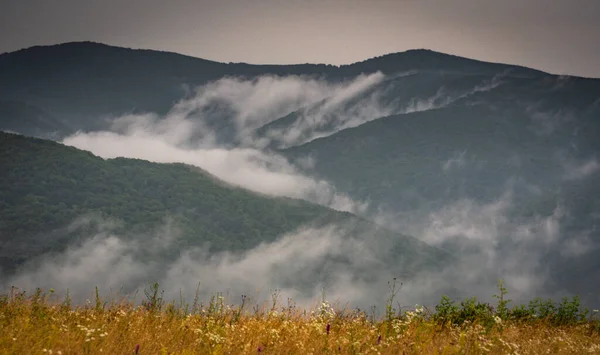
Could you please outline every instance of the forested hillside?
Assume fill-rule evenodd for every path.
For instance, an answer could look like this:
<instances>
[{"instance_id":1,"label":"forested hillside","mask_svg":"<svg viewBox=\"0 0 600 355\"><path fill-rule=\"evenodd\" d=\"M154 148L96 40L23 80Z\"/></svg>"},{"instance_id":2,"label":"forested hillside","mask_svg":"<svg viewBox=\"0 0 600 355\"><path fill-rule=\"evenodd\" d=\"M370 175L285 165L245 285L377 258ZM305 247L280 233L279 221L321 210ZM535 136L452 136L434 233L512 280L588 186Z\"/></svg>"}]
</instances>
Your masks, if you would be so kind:
<instances>
[{"instance_id":1,"label":"forested hillside","mask_svg":"<svg viewBox=\"0 0 600 355\"><path fill-rule=\"evenodd\" d=\"M156 164L141 160L120 158L105 160L90 153L49 141L0 132L0 162L3 172L0 176L0 238L3 242L0 258L2 267L10 270L30 259L50 251L60 251L82 238L90 237L93 229L75 230L66 228L79 217L99 217L118 225L114 232L131 237L143 237L169 223L173 225L178 236L172 252L176 254L188 247L208 244L213 251L250 249L262 242L270 242L287 232L291 232L303 225L323 225L339 223L350 227L349 236L365 238L378 237L393 240L395 258L408 257L413 264L417 259L419 264L437 263L445 254L412 238L385 231L350 214L335 211L300 200L263 196L224 183L198 168L182 164Z\"/></svg>"},{"instance_id":2,"label":"forested hillside","mask_svg":"<svg viewBox=\"0 0 600 355\"><path fill-rule=\"evenodd\" d=\"M221 63L172 53L147 50L135 50L90 42L77 42L50 46L33 47L10 53L0 54L0 94L3 99L23 102L36 107L60 119L72 129L94 130L106 128L108 119L124 114L151 112L165 114L175 103L199 86L224 77L235 77L254 78L266 75L282 76L299 75L325 79L332 82L353 78L362 73L368 74L380 71L386 75L413 70L438 71L492 76L497 73L510 69L516 74L528 76L544 74L535 70L503 64L488 63L426 50L416 50L382 56L349 65L337 66L320 64L278 65L253 65L242 63ZM0 130L4 120L10 118L0 116ZM55 131L64 127L56 126Z\"/></svg>"}]
</instances>

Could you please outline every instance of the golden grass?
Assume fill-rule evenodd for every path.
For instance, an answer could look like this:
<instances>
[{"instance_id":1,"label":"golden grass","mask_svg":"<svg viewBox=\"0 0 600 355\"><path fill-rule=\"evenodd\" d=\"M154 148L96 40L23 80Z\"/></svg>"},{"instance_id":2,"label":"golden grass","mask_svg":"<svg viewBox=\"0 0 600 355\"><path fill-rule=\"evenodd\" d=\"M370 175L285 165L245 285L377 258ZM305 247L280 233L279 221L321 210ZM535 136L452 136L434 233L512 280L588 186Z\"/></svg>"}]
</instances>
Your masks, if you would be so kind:
<instances>
[{"instance_id":1,"label":"golden grass","mask_svg":"<svg viewBox=\"0 0 600 355\"><path fill-rule=\"evenodd\" d=\"M198 308L195 313L186 315L180 310L168 306L159 311L135 306L129 303L106 305L100 303L77 307L50 301L45 297L22 297L6 296L0 300L0 354L137 354L156 354L424 354L571 354L600 353L600 334L592 323L556 327L546 322L504 322L499 320L491 327L485 327L477 322L467 322L461 326L442 325L413 311L401 318L374 320L357 311L336 311L325 302L311 312L292 307L253 311L226 306L221 303L208 308Z\"/></svg>"}]
</instances>

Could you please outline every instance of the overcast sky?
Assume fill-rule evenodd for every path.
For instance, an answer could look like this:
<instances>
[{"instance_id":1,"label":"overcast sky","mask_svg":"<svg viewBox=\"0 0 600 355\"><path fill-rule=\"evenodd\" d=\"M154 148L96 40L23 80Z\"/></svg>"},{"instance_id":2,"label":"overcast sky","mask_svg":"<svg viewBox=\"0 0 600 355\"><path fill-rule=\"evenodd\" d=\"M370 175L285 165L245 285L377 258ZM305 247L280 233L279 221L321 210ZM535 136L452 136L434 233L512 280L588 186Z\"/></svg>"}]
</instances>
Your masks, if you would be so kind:
<instances>
[{"instance_id":1,"label":"overcast sky","mask_svg":"<svg viewBox=\"0 0 600 355\"><path fill-rule=\"evenodd\" d=\"M238 0L97 0L0 0L0 52L8 52L30 46L87 40L128 47L166 50L224 62L275 63L314 63L345 64L392 52L416 48L425 48L483 60L523 65L555 73L600 77L600 0Z\"/></svg>"}]
</instances>

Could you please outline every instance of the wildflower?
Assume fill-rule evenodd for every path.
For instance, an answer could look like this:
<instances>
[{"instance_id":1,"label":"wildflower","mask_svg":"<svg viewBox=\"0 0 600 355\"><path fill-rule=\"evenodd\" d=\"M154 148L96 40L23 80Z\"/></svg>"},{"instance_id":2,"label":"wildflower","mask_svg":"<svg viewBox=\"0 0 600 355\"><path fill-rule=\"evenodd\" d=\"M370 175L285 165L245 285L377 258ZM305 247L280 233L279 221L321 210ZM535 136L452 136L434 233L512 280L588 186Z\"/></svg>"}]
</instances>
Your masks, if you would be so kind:
<instances>
[{"instance_id":1,"label":"wildflower","mask_svg":"<svg viewBox=\"0 0 600 355\"><path fill-rule=\"evenodd\" d=\"M15 341L18 339L13 337L12 340Z\"/></svg>"},{"instance_id":2,"label":"wildflower","mask_svg":"<svg viewBox=\"0 0 600 355\"><path fill-rule=\"evenodd\" d=\"M382 337L380 336L382 335L379 335L377 341L377 345L380 345Z\"/></svg>"},{"instance_id":3,"label":"wildflower","mask_svg":"<svg viewBox=\"0 0 600 355\"><path fill-rule=\"evenodd\" d=\"M326 328L326 334L329 335L330 333L330 323L327 323Z\"/></svg>"},{"instance_id":4,"label":"wildflower","mask_svg":"<svg viewBox=\"0 0 600 355\"><path fill-rule=\"evenodd\" d=\"M257 350L258 353L261 353L262 351L262 346L259 346Z\"/></svg>"},{"instance_id":5,"label":"wildflower","mask_svg":"<svg viewBox=\"0 0 600 355\"><path fill-rule=\"evenodd\" d=\"M502 323L502 319L498 316L494 316L494 320L496 324L500 324Z\"/></svg>"}]
</instances>

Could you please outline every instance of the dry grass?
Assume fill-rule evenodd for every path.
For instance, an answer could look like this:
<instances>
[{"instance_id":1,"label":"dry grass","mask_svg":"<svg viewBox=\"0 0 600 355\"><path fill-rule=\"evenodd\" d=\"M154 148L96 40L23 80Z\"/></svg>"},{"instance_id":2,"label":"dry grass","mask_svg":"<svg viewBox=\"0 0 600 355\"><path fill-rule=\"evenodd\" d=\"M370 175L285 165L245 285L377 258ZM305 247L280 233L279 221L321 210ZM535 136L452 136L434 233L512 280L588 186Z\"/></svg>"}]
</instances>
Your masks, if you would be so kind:
<instances>
[{"instance_id":1,"label":"dry grass","mask_svg":"<svg viewBox=\"0 0 600 355\"><path fill-rule=\"evenodd\" d=\"M161 308L139 307L126 303L106 305L99 302L82 307L72 307L67 303L52 302L46 295L38 294L30 297L7 295L0 299L0 354L266 354L483 354L573 354L600 353L600 333L593 322L582 322L578 324L558 326L542 321L517 322L496 320L491 327L478 322L466 322L460 326L444 325L420 311L406 313L401 317L374 321L361 311L337 311L325 303L308 312L292 307L271 307L261 310L242 310L238 307L229 307L220 302L211 302L209 307L194 307L193 314L185 314L182 310L168 305Z\"/></svg>"}]
</instances>

